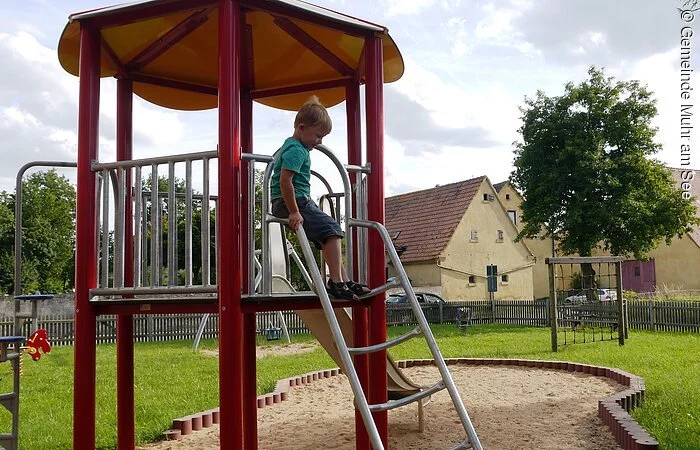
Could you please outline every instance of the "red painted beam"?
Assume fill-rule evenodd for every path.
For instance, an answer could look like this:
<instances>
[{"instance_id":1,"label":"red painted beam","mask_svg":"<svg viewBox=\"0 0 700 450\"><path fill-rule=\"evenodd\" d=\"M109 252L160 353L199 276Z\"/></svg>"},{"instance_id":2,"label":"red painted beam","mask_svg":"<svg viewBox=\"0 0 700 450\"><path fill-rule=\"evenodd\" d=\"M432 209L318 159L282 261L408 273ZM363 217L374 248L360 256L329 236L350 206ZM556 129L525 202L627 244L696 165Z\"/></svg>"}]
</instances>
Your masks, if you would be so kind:
<instances>
[{"instance_id":1,"label":"red painted beam","mask_svg":"<svg viewBox=\"0 0 700 450\"><path fill-rule=\"evenodd\" d=\"M118 304L108 303L92 303L97 315L118 314L199 314L203 313L218 314L218 307L217 303L188 303L178 303L174 301L168 303L132 304L122 303ZM264 301L256 303L245 299L241 307L243 313L266 312L272 311L322 309L318 298L305 300L293 299L274 301ZM352 307L365 310L369 304L364 303L359 307L356 302L338 301L333 301L334 307Z\"/></svg>"},{"instance_id":2,"label":"red painted beam","mask_svg":"<svg viewBox=\"0 0 700 450\"><path fill-rule=\"evenodd\" d=\"M313 91L347 86L352 80L352 78L341 78L337 79L300 85L279 88L261 89L251 91L251 95L253 99L265 98Z\"/></svg>"},{"instance_id":3,"label":"red painted beam","mask_svg":"<svg viewBox=\"0 0 700 450\"><path fill-rule=\"evenodd\" d=\"M243 378L243 387L244 449L256 450L258 445L257 420L257 391L256 368L256 316L254 312L244 313L243 323L244 327L243 334L243 364L245 372ZM255 194L249 190L249 176L254 174L249 174L248 165L254 165L254 161L246 161L241 173L241 191L242 195L240 220L241 240L240 266L243 274L242 281L244 293L250 293L254 290L250 283L248 272L250 268L250 256L255 248L249 248L248 234L254 232L250 226L254 218L249 216L248 202ZM241 144L243 153L253 153L253 102L250 96L244 96L241 101ZM250 61L242 54L241 63L241 77L248 72L248 65ZM247 27L242 19L242 36L246 35ZM241 44L245 48L245 39Z\"/></svg>"},{"instance_id":4,"label":"red painted beam","mask_svg":"<svg viewBox=\"0 0 700 450\"><path fill-rule=\"evenodd\" d=\"M134 372L133 315L117 315L117 408L118 428L117 437L119 450L131 450L135 449L134 390ZM131 160L133 155L132 147L133 135L133 85L130 80L121 79L117 80L117 96L116 139L117 161ZM125 253L123 270L125 286L134 286L133 217L131 190L131 171L127 170L125 184L126 188L124 230L125 235L124 248Z\"/></svg>"},{"instance_id":5,"label":"red painted beam","mask_svg":"<svg viewBox=\"0 0 700 450\"><path fill-rule=\"evenodd\" d=\"M255 85L254 64L253 38L252 29L252 25L247 24L246 21L245 16L243 16L241 22L243 32L241 38L241 49L242 53L241 58L241 82L242 88L249 92L254 89Z\"/></svg>"},{"instance_id":6,"label":"red painted beam","mask_svg":"<svg viewBox=\"0 0 700 450\"><path fill-rule=\"evenodd\" d=\"M250 300L245 300L242 306L244 313L253 312L266 312L275 311L296 310L323 309L318 298L313 299L292 299L273 301L266 300L258 303ZM359 306L357 302L343 301L335 301L334 299L333 304L334 308L349 308L351 307L365 308L369 305L364 302Z\"/></svg>"},{"instance_id":7,"label":"red painted beam","mask_svg":"<svg viewBox=\"0 0 700 450\"><path fill-rule=\"evenodd\" d=\"M372 172L368 176L368 220L384 224L384 177L383 134L383 52L382 41L379 37L367 38L365 45L366 65L366 118L367 162L372 166ZM370 384L369 400L372 405L387 402L386 351L378 351L369 355ZM386 281L384 243L377 232L369 232L368 248L373 249L368 255L369 275L369 285L374 286L382 284ZM382 292L371 300L369 312L369 346L385 342L387 337L386 328L386 317L385 296ZM385 447L388 447L388 420L387 411L372 414Z\"/></svg>"},{"instance_id":8,"label":"red painted beam","mask_svg":"<svg viewBox=\"0 0 700 450\"><path fill-rule=\"evenodd\" d=\"M348 163L352 165L362 165L361 125L360 94L360 87L358 83L353 83L346 88L346 106L348 153ZM353 347L364 347L368 345L368 310L364 307L353 307ZM368 355L354 355L354 362L360 383L367 397L369 381ZM360 413L356 408L355 415L356 449L365 449L370 447L370 441ZM366 269L358 267L359 251L365 251L356 247L353 258L354 263L353 272L353 280L360 280L360 270ZM359 178L355 172L349 174L353 188L352 192L356 192L354 188ZM353 228L353 242L357 243L357 228ZM357 217L356 205L353 201L353 217Z\"/></svg>"},{"instance_id":9,"label":"red painted beam","mask_svg":"<svg viewBox=\"0 0 700 450\"><path fill-rule=\"evenodd\" d=\"M220 448L225 449L244 449L243 380L246 372L243 367L243 317L241 307L241 295L242 285L240 261L241 254L240 229L240 179L241 165L240 134L240 23L241 13L236 0L219 0L218 44L219 60L219 106L218 211L217 278L219 305L219 336Z\"/></svg>"},{"instance_id":10,"label":"red painted beam","mask_svg":"<svg viewBox=\"0 0 700 450\"><path fill-rule=\"evenodd\" d=\"M274 21L276 25L304 46L339 73L340 75L348 77L353 77L355 73L354 69L337 56L331 51L288 18L280 17L275 17Z\"/></svg>"},{"instance_id":11,"label":"red painted beam","mask_svg":"<svg viewBox=\"0 0 700 450\"><path fill-rule=\"evenodd\" d=\"M98 315L112 315L155 314L201 314L205 313L214 314L218 314L218 307L216 303L208 304L188 304L165 303L161 304L149 304L145 310L144 305L134 304L98 304L94 305Z\"/></svg>"},{"instance_id":12,"label":"red painted beam","mask_svg":"<svg viewBox=\"0 0 700 450\"><path fill-rule=\"evenodd\" d=\"M75 259L76 279L75 283L74 404L74 411L79 412L73 415L73 440L74 450L94 450L96 439L96 397L95 377L96 373L96 314L89 301L89 290L96 286L97 279L96 228L96 177L91 167L92 161L98 158L101 38L98 31L81 25L79 80L78 141L76 223L76 252Z\"/></svg>"},{"instance_id":13,"label":"red painted beam","mask_svg":"<svg viewBox=\"0 0 700 450\"><path fill-rule=\"evenodd\" d=\"M104 54L110 61L114 65L117 72L117 77L125 79L129 77L128 72L121 62L116 54L110 45L109 45L102 36L101 41L102 49Z\"/></svg>"},{"instance_id":14,"label":"red painted beam","mask_svg":"<svg viewBox=\"0 0 700 450\"><path fill-rule=\"evenodd\" d=\"M213 5L200 11L194 13L178 24L127 63L126 66L128 72L137 72L144 67L157 58L186 36L208 21L208 16L214 9Z\"/></svg>"},{"instance_id":15,"label":"red painted beam","mask_svg":"<svg viewBox=\"0 0 700 450\"><path fill-rule=\"evenodd\" d=\"M206 94L214 96L218 96L218 91L216 87L206 86L197 84L178 81L162 78L150 75L132 73L128 77L135 82L145 83L176 89Z\"/></svg>"}]
</instances>

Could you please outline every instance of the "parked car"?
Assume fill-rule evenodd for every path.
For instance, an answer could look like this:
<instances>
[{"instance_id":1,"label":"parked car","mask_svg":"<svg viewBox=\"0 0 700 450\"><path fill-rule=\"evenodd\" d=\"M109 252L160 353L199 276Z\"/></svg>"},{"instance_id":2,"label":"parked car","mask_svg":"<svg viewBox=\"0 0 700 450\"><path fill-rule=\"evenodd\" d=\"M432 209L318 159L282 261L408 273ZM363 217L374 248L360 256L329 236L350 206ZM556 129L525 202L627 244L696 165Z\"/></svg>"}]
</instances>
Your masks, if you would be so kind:
<instances>
[{"instance_id":1,"label":"parked car","mask_svg":"<svg viewBox=\"0 0 700 450\"><path fill-rule=\"evenodd\" d=\"M445 304L445 300L438 295L432 293L416 292L416 297L420 305ZM392 294L388 296L386 300L386 304L403 305L409 306L409 301L406 294L402 293L403 294Z\"/></svg>"},{"instance_id":2,"label":"parked car","mask_svg":"<svg viewBox=\"0 0 700 450\"><path fill-rule=\"evenodd\" d=\"M579 304L586 303L589 301L585 290L581 290L573 295L566 297L564 301L566 305L567 304ZM615 290L607 289L597 289L598 293L598 301L613 301L617 300L617 293Z\"/></svg>"}]
</instances>

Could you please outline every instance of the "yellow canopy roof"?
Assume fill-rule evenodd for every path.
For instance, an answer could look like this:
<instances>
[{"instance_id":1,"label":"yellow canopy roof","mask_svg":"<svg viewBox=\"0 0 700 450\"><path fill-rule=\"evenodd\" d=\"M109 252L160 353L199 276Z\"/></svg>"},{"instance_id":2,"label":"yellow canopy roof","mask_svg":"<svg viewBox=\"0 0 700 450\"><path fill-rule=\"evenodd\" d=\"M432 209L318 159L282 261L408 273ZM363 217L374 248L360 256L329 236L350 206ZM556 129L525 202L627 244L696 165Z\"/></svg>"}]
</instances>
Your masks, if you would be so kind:
<instances>
[{"instance_id":1,"label":"yellow canopy roof","mask_svg":"<svg viewBox=\"0 0 700 450\"><path fill-rule=\"evenodd\" d=\"M218 65L218 2L210 0L149 0L71 15L60 39L58 50L60 63L67 72L78 76L80 37L80 23L86 21L101 29L102 38L101 77L118 76L134 80L134 92L145 100L164 107L183 110L211 109L217 107ZM365 36L379 35L383 40L384 60L384 82L392 82L402 77L404 66L399 49L384 27L297 0L240 0L246 26L242 33L242 87L261 103L280 109L295 110L307 99L311 90L289 94L289 88L308 85L326 106L332 106L345 100L345 84L354 79L362 81L364 76L363 49ZM245 70L245 61L252 62L252 69Z\"/></svg>"}]
</instances>

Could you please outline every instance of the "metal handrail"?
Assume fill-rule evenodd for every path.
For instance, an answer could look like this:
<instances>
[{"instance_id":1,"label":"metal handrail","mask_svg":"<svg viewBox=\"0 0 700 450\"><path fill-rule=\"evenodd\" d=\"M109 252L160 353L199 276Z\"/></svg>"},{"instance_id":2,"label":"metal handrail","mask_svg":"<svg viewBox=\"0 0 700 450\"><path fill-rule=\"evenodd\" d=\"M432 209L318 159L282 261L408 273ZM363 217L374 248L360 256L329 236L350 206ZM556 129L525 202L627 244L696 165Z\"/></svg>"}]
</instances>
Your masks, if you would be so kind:
<instances>
[{"instance_id":1,"label":"metal handrail","mask_svg":"<svg viewBox=\"0 0 700 450\"><path fill-rule=\"evenodd\" d=\"M463 426L474 449L481 450L482 448L470 418L436 341L410 283L408 276L401 262L387 230L381 223L354 219L349 219L349 225L377 230L384 244L385 248L396 270L399 279L408 299L419 327L425 336L427 344L451 398Z\"/></svg>"}]
</instances>

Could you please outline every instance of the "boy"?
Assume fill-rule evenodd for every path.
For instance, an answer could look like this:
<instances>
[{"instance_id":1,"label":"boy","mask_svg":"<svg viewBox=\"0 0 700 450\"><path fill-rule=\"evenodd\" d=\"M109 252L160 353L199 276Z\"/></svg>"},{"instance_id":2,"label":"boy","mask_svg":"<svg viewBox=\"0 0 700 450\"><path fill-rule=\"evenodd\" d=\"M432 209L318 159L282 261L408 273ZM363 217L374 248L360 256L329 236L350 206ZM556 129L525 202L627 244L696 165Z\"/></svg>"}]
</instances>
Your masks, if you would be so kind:
<instances>
[{"instance_id":1,"label":"boy","mask_svg":"<svg viewBox=\"0 0 700 450\"><path fill-rule=\"evenodd\" d=\"M329 269L329 280L326 286L329 295L336 298L351 300L357 300L359 296L371 291L367 286L350 280L342 263L341 240L344 234L337 222L321 210L310 197L311 162L309 153L332 130L332 123L327 111L314 95L301 108L295 118L293 136L286 139L275 162L271 183L272 213L277 217L289 219L289 225L294 231L301 225L310 241L321 250Z\"/></svg>"}]
</instances>

